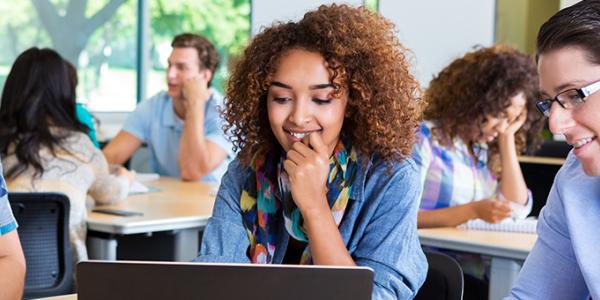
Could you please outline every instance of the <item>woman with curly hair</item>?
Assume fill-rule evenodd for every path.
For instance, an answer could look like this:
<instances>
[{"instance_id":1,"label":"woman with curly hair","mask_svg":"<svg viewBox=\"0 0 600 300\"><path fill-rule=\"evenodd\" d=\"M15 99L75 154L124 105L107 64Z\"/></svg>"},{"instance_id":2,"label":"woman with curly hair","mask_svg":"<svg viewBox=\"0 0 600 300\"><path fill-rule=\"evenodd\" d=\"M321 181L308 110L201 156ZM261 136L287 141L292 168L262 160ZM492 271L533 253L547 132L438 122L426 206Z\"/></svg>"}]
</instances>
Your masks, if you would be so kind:
<instances>
[{"instance_id":1,"label":"woman with curly hair","mask_svg":"<svg viewBox=\"0 0 600 300\"><path fill-rule=\"evenodd\" d=\"M507 46L498 45L491 47L478 49L454 61L439 73L431 82L424 95L426 106L420 132L421 136L413 151L413 157L421 169L423 191L418 219L418 228L455 226L473 219L481 219L487 222L496 223L512 215L522 219L530 212L532 204L531 194L527 188L517 158L518 154L535 147L542 119L535 109L535 102L537 98L537 73L533 59ZM466 273L483 279L484 269L480 259L465 255L456 255ZM465 300L474 289L465 288ZM488 297L484 288L482 297Z\"/></svg>"},{"instance_id":2,"label":"woman with curly hair","mask_svg":"<svg viewBox=\"0 0 600 300\"><path fill-rule=\"evenodd\" d=\"M524 218L531 209L531 195L527 189L516 155L535 147L542 120L535 108L538 80L534 62L531 58L507 46L498 45L492 47L478 49L454 61L432 80L424 96L426 104L424 111L425 122L421 126L421 136L414 150L413 157L422 170L422 180L424 187L418 221L419 228L431 227L455 226L472 219L480 219L494 224L513 214Z\"/></svg>"},{"instance_id":3,"label":"woman with curly hair","mask_svg":"<svg viewBox=\"0 0 600 300\"><path fill-rule=\"evenodd\" d=\"M239 153L222 180L212 216L206 227L198 261L213 262L246 262L268 264L315 264L319 265L368 266L375 271L373 299L412 298L423 282L427 269L416 231L416 215L420 193L419 174L410 154L420 115L418 99L418 84L409 72L405 49L394 36L392 23L366 9L334 4L309 12L298 22L281 23L268 28L254 38L233 71L228 84L225 118Z\"/></svg>"}]
</instances>

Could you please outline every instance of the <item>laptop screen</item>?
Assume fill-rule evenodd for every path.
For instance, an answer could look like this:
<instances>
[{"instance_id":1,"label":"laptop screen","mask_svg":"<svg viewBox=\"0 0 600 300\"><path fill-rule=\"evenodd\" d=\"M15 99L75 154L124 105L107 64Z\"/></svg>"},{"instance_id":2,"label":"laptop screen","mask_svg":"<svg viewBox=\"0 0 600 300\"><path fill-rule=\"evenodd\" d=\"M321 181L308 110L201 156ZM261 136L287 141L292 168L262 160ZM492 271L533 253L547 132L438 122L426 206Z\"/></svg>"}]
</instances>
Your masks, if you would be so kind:
<instances>
[{"instance_id":1,"label":"laptop screen","mask_svg":"<svg viewBox=\"0 0 600 300\"><path fill-rule=\"evenodd\" d=\"M201 263L107 261L85 261L77 265L77 291L79 300L112 299L273 299L337 299L354 300L371 299L373 280L373 271L365 267L302 266L294 265L213 264Z\"/></svg>"}]
</instances>

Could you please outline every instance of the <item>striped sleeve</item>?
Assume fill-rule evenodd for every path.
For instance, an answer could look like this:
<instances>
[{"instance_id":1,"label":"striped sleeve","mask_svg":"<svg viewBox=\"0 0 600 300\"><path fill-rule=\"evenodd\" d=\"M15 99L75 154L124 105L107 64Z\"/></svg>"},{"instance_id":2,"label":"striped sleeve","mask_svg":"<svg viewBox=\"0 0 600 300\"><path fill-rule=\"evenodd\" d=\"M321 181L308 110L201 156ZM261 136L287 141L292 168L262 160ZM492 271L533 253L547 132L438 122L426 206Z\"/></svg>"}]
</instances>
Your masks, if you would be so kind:
<instances>
[{"instance_id":1,"label":"striped sleeve","mask_svg":"<svg viewBox=\"0 0 600 300\"><path fill-rule=\"evenodd\" d=\"M3 173L1 165L0 166L0 235L3 235L17 228L17 224L12 213L8 200L8 195L5 181L2 175Z\"/></svg>"}]
</instances>

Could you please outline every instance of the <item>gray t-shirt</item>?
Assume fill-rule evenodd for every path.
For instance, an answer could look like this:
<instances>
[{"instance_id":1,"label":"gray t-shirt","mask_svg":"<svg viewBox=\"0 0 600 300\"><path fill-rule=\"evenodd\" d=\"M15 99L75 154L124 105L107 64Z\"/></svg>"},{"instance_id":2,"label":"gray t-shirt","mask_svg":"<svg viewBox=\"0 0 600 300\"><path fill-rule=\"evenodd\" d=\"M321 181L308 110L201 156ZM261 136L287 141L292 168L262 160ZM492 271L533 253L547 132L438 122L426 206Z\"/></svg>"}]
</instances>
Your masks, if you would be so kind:
<instances>
[{"instance_id":1,"label":"gray t-shirt","mask_svg":"<svg viewBox=\"0 0 600 300\"><path fill-rule=\"evenodd\" d=\"M3 235L17 228L17 224L13 216L8 200L8 195L5 181L3 175L3 171L0 163L0 235Z\"/></svg>"}]
</instances>

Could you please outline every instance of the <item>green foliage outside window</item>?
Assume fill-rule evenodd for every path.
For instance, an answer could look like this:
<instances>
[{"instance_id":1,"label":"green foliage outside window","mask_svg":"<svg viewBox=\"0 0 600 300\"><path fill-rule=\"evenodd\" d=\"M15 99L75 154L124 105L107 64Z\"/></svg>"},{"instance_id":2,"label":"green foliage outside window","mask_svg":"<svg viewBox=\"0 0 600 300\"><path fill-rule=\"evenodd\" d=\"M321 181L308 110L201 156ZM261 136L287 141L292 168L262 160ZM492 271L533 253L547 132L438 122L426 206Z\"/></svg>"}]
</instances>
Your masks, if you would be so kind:
<instances>
[{"instance_id":1,"label":"green foliage outside window","mask_svg":"<svg viewBox=\"0 0 600 300\"><path fill-rule=\"evenodd\" d=\"M151 6L151 26L152 44L156 47L153 53L153 68L157 71L162 71L166 66L166 56L169 51L162 51L158 49L171 49L164 45L169 45L173 37L178 34L184 32L198 33L206 37L215 44L221 60L221 64L213 82L216 88L222 90L225 79L228 75L227 68L230 58L239 54L247 44L250 34L250 0L187 0L183 1L153 0ZM159 74L164 77L163 72Z\"/></svg>"},{"instance_id":2,"label":"green foliage outside window","mask_svg":"<svg viewBox=\"0 0 600 300\"><path fill-rule=\"evenodd\" d=\"M0 89L13 62L19 53L33 46L54 48L68 60L78 66L80 84L78 88L78 95L92 110L111 111L130 111L136 107L136 73L138 1L149 1L150 13L150 36L151 66L148 85L148 96L155 92L152 88L165 89L165 76L164 72L172 38L182 32L192 32L204 35L216 45L223 63L215 76L214 85L220 90L227 75L227 65L231 57L239 54L246 44L250 34L250 0L96 0L92 1L74 0L30 0L26 1L0 1L0 14L6 17L0 18Z\"/></svg>"},{"instance_id":3,"label":"green foliage outside window","mask_svg":"<svg viewBox=\"0 0 600 300\"><path fill-rule=\"evenodd\" d=\"M364 6L373 11L377 12L378 10L378 0L364 0Z\"/></svg>"}]
</instances>

